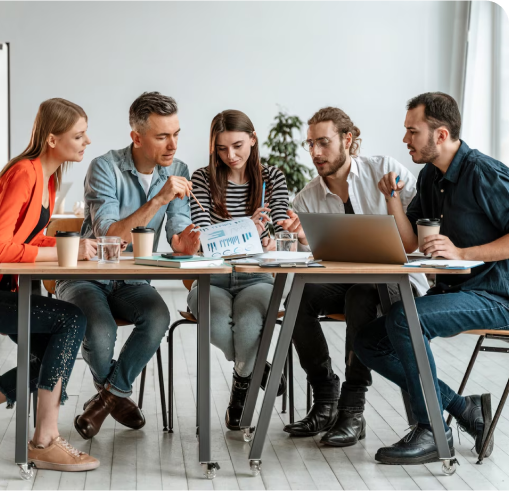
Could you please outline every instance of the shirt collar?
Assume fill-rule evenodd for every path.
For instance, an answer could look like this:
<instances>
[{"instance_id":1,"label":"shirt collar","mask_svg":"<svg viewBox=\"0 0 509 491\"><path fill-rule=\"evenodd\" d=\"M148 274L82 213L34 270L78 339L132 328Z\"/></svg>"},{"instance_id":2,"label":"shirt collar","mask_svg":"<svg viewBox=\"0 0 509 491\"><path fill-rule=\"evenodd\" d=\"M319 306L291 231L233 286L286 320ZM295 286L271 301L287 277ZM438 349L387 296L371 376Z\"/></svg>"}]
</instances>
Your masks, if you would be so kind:
<instances>
[{"instance_id":1,"label":"shirt collar","mask_svg":"<svg viewBox=\"0 0 509 491\"><path fill-rule=\"evenodd\" d=\"M463 164L464 158L470 151L469 147L464 141L460 140L461 144L451 163L444 176L444 178L451 182L456 183L459 177L460 172Z\"/></svg>"},{"instance_id":2,"label":"shirt collar","mask_svg":"<svg viewBox=\"0 0 509 491\"><path fill-rule=\"evenodd\" d=\"M122 172L129 171L135 175L138 175L138 172L135 166L132 154L132 144L127 147L123 150L124 157L119 167ZM160 177L166 180L170 174L170 170L171 166L165 167L157 165L155 171L157 171Z\"/></svg>"},{"instance_id":3,"label":"shirt collar","mask_svg":"<svg viewBox=\"0 0 509 491\"><path fill-rule=\"evenodd\" d=\"M355 158L353 156L351 159L351 165L349 174L346 180L350 181L352 173L354 176L359 177L359 169L358 164ZM319 176L319 179L320 185L324 193L325 198L327 194L333 194L328 187L323 177Z\"/></svg>"}]
</instances>

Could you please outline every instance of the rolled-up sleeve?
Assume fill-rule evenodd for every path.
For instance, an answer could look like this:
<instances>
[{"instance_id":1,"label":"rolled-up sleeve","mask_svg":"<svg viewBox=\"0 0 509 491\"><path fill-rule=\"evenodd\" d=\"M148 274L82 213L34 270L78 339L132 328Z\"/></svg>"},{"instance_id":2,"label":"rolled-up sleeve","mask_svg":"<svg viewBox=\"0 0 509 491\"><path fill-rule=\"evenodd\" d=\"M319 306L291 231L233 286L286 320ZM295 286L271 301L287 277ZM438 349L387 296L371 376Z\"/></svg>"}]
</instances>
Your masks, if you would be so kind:
<instances>
[{"instance_id":1,"label":"rolled-up sleeve","mask_svg":"<svg viewBox=\"0 0 509 491\"><path fill-rule=\"evenodd\" d=\"M120 206L116 191L116 180L114 172L108 163L103 159L99 158L93 160L88 170L85 182L85 200L89 208L91 219L93 232L95 237L106 236L111 225L119 220L120 216L119 212Z\"/></svg>"},{"instance_id":2,"label":"rolled-up sleeve","mask_svg":"<svg viewBox=\"0 0 509 491\"><path fill-rule=\"evenodd\" d=\"M168 242L171 246L171 241L174 234L178 234L183 231L186 227L192 223L190 206L188 197L182 198L184 199L176 198L169 203L166 210L166 215L167 219L166 224L166 233ZM187 166L183 165L179 175L186 178L187 180L191 180Z\"/></svg>"}]
</instances>

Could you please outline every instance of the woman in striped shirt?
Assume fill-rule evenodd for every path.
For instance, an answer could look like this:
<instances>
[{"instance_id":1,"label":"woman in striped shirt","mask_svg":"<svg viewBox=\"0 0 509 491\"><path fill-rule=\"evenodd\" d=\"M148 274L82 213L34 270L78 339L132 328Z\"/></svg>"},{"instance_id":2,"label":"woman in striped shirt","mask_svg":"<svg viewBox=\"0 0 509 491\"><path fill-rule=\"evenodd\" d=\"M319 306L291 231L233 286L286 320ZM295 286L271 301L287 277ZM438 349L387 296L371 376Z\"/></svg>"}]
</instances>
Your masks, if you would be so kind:
<instances>
[{"instance_id":1,"label":"woman in striped shirt","mask_svg":"<svg viewBox=\"0 0 509 491\"><path fill-rule=\"evenodd\" d=\"M211 123L209 166L194 172L192 178L193 192L206 211L201 210L195 201L191 202L192 221L196 226L205 226L242 217L251 217L257 228L262 244L266 250L275 249L275 241L271 239L266 228L266 223L269 219L265 212L270 212L273 222L286 219L289 200L285 177L278 168L260 165L258 141L252 122L244 113L234 110L220 112ZM228 360L234 362L232 389L229 406L226 412L226 426L231 430L238 430L245 399L249 385L261 334L273 286L273 275L265 273L248 274L235 272L230 275L211 275L211 342L222 350ZM193 314L197 315L197 289L193 288L188 295L188 304ZM266 207L261 207L263 182L266 186ZM268 364L262 383L263 389L271 368ZM282 377L279 393L283 393L287 383Z\"/></svg>"}]
</instances>

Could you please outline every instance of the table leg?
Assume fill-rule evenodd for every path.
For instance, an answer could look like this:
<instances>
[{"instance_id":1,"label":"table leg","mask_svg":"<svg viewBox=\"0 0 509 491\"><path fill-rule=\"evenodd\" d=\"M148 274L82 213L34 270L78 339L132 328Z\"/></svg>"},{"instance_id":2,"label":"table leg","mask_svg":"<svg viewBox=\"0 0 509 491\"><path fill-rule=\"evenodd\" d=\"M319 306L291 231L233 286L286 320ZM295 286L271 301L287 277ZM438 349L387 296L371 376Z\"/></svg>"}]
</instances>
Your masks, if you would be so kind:
<instances>
[{"instance_id":1,"label":"table leg","mask_svg":"<svg viewBox=\"0 0 509 491\"><path fill-rule=\"evenodd\" d=\"M451 459L450 452L446 437L442 419L442 414L439 406L435 388L421 328L408 274L399 278L399 285L401 297L409 327L410 335L420 376L421 385L437 448L439 459Z\"/></svg>"},{"instance_id":2,"label":"table leg","mask_svg":"<svg viewBox=\"0 0 509 491\"><path fill-rule=\"evenodd\" d=\"M295 274L291 290L288 298L288 302L273 360L272 368L269 377L262 406L260 413L256 430L249 457L250 461L259 461L262 455L263 447L270 421L272 410L277 396L277 392L285 361L291 340L302 295L305 283L303 275Z\"/></svg>"},{"instance_id":3,"label":"table leg","mask_svg":"<svg viewBox=\"0 0 509 491\"><path fill-rule=\"evenodd\" d=\"M210 370L210 276L206 275L199 275L198 282L198 361L197 388L197 406L199 441L199 461L202 463L207 463L211 461L211 417Z\"/></svg>"},{"instance_id":4,"label":"table leg","mask_svg":"<svg viewBox=\"0 0 509 491\"><path fill-rule=\"evenodd\" d=\"M30 325L31 295L32 281L30 275L19 275L19 282L18 305L18 332L17 373L16 392L17 396L16 421L15 460L18 465L26 465L27 461L27 444L29 437L28 433L29 403L29 371L30 349Z\"/></svg>"},{"instance_id":5,"label":"table leg","mask_svg":"<svg viewBox=\"0 0 509 491\"><path fill-rule=\"evenodd\" d=\"M260 385L263 375L269 351L275 325L287 277L287 274L279 273L276 276L272 293L267 312L260 342L257 354L251 382L248 391L240 423L240 428L248 428L251 426Z\"/></svg>"}]
</instances>

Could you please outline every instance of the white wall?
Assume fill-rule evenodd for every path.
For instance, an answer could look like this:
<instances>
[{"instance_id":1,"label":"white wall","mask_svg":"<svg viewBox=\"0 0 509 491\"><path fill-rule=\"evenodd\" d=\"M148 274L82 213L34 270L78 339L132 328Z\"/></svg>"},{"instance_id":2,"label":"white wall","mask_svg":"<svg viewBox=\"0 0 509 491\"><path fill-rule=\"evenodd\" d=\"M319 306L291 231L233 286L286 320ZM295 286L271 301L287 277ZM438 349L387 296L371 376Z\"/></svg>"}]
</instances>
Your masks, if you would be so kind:
<instances>
[{"instance_id":1,"label":"white wall","mask_svg":"<svg viewBox=\"0 0 509 491\"><path fill-rule=\"evenodd\" d=\"M34 117L40 102L51 97L64 97L81 105L89 115L89 134L93 143L88 149L83 163L75 165L65 179L73 181L66 208L82 197L82 183L89 160L113 148L129 145L128 107L142 91L157 90L175 97L179 105L182 131L177 156L188 164L191 171L207 164L209 122L217 112L230 108L243 110L251 117L263 142L279 104L306 120L323 105L338 105L347 112L361 129L364 154L391 154L417 173L419 168L412 163L402 142L405 104L410 97L429 90L442 90L458 97L457 61L452 53L457 30L454 26L459 2L153 2L0 2L0 41L11 42L12 155L17 155L27 144ZM302 150L302 161L311 164L309 155Z\"/></svg>"}]
</instances>

